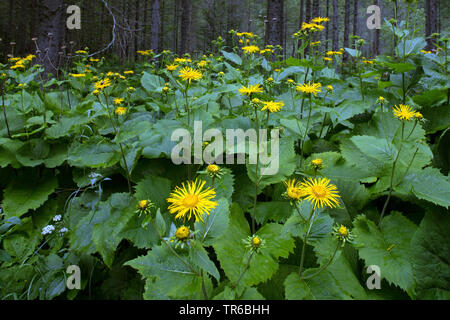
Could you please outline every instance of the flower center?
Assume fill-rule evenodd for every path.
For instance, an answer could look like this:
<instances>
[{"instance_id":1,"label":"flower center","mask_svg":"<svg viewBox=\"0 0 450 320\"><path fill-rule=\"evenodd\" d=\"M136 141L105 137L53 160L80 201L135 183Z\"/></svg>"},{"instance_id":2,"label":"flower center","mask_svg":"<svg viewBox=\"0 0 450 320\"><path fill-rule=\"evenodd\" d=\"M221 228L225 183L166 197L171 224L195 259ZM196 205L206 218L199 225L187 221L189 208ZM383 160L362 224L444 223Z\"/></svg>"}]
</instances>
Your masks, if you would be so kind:
<instances>
[{"instance_id":1,"label":"flower center","mask_svg":"<svg viewBox=\"0 0 450 320\"><path fill-rule=\"evenodd\" d=\"M194 194L195 195L186 195L183 201L183 205L186 207L190 208L194 208L198 203L199 201L198 196Z\"/></svg>"},{"instance_id":2,"label":"flower center","mask_svg":"<svg viewBox=\"0 0 450 320\"><path fill-rule=\"evenodd\" d=\"M339 230L339 234L343 235L341 236L346 236L348 235L348 231L346 227L342 225L339 229L338 232Z\"/></svg>"},{"instance_id":3,"label":"flower center","mask_svg":"<svg viewBox=\"0 0 450 320\"><path fill-rule=\"evenodd\" d=\"M327 191L324 187L320 185L317 185L312 187L312 192L316 198L324 198L326 196L327 192Z\"/></svg>"}]
</instances>

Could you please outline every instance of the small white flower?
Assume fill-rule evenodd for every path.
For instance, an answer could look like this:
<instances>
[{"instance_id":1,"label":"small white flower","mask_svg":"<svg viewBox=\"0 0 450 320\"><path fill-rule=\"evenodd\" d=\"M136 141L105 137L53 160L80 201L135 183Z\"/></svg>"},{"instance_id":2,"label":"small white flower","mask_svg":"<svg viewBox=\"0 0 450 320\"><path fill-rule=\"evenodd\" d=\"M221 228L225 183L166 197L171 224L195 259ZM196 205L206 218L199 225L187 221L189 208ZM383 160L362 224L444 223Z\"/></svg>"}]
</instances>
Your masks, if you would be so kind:
<instances>
[{"instance_id":1,"label":"small white flower","mask_svg":"<svg viewBox=\"0 0 450 320\"><path fill-rule=\"evenodd\" d=\"M53 221L58 222L56 221L61 221L62 217L61 215L56 215L53 219Z\"/></svg>"},{"instance_id":2,"label":"small white flower","mask_svg":"<svg viewBox=\"0 0 450 320\"><path fill-rule=\"evenodd\" d=\"M61 228L59 232L60 232L61 235L67 232L69 230L65 227Z\"/></svg>"},{"instance_id":3,"label":"small white flower","mask_svg":"<svg viewBox=\"0 0 450 320\"><path fill-rule=\"evenodd\" d=\"M52 225L48 225L43 228L41 233L44 235L49 234L51 234L55 229L56 228Z\"/></svg>"}]
</instances>

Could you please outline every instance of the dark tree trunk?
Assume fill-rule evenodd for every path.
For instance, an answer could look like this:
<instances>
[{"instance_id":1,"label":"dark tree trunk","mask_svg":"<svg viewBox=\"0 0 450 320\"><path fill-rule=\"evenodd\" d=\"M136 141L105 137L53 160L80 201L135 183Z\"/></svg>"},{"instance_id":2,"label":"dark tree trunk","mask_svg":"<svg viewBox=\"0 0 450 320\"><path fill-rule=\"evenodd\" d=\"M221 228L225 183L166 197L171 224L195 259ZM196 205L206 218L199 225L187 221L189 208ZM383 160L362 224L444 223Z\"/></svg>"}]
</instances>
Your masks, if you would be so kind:
<instances>
[{"instance_id":1,"label":"dark tree trunk","mask_svg":"<svg viewBox=\"0 0 450 320\"><path fill-rule=\"evenodd\" d=\"M380 29L375 29L374 32L373 50L374 57L375 56L379 55L380 51L379 52L380 34ZM379 0L374 0L373 4L378 6L379 4Z\"/></svg>"},{"instance_id":2,"label":"dark tree trunk","mask_svg":"<svg viewBox=\"0 0 450 320\"><path fill-rule=\"evenodd\" d=\"M353 15L353 35L357 35L358 33L358 0L354 0Z\"/></svg>"},{"instance_id":3,"label":"dark tree trunk","mask_svg":"<svg viewBox=\"0 0 450 320\"><path fill-rule=\"evenodd\" d=\"M312 5L312 18L319 17L320 15L320 7L319 0L313 0Z\"/></svg>"},{"instance_id":4,"label":"dark tree trunk","mask_svg":"<svg viewBox=\"0 0 450 320\"><path fill-rule=\"evenodd\" d=\"M329 45L329 36L330 24L329 22L325 31L325 50L328 51ZM329 17L329 0L327 0L326 5L326 17Z\"/></svg>"},{"instance_id":5,"label":"dark tree trunk","mask_svg":"<svg viewBox=\"0 0 450 320\"><path fill-rule=\"evenodd\" d=\"M137 50L139 50L139 33L138 28L139 30L140 11L140 0L137 0L136 3L135 22L135 27L134 25L135 30L134 35L134 46L135 56L135 60L137 60L138 56Z\"/></svg>"},{"instance_id":6,"label":"dark tree trunk","mask_svg":"<svg viewBox=\"0 0 450 320\"><path fill-rule=\"evenodd\" d=\"M319 0L313 0L312 5L312 18L319 17L320 15L320 9ZM320 35L317 32L313 34L313 41L317 41Z\"/></svg>"},{"instance_id":7,"label":"dark tree trunk","mask_svg":"<svg viewBox=\"0 0 450 320\"><path fill-rule=\"evenodd\" d=\"M333 0L333 41L332 48L333 46L333 51L335 51L338 49L339 43L339 36L338 38L339 32L338 27L339 23L338 22L339 18L338 9L338 0Z\"/></svg>"},{"instance_id":8,"label":"dark tree trunk","mask_svg":"<svg viewBox=\"0 0 450 320\"><path fill-rule=\"evenodd\" d=\"M344 7L344 28L343 45L344 49L349 47L349 43L350 23L350 0L345 0ZM343 56L343 61L346 61L349 55L345 52Z\"/></svg>"},{"instance_id":9,"label":"dark tree trunk","mask_svg":"<svg viewBox=\"0 0 450 320\"><path fill-rule=\"evenodd\" d=\"M152 14L151 35L151 46L150 44L151 49L155 52L157 52L159 48L159 44L160 28L161 24L160 13L160 7L159 0L152 0Z\"/></svg>"},{"instance_id":10,"label":"dark tree trunk","mask_svg":"<svg viewBox=\"0 0 450 320\"><path fill-rule=\"evenodd\" d=\"M147 32L148 14L148 0L144 0L144 7L143 18L143 22L144 28L143 26L142 34L143 44L144 50L147 50Z\"/></svg>"},{"instance_id":11,"label":"dark tree trunk","mask_svg":"<svg viewBox=\"0 0 450 320\"><path fill-rule=\"evenodd\" d=\"M189 53L191 50L191 37L192 15L192 0L182 0L182 6L181 29L181 53Z\"/></svg>"},{"instance_id":12,"label":"dark tree trunk","mask_svg":"<svg viewBox=\"0 0 450 320\"><path fill-rule=\"evenodd\" d=\"M310 21L311 23L311 0L306 0L305 7L305 21L309 23Z\"/></svg>"},{"instance_id":13,"label":"dark tree trunk","mask_svg":"<svg viewBox=\"0 0 450 320\"><path fill-rule=\"evenodd\" d=\"M160 2L160 16L159 21L160 25L159 36L159 42L157 51L160 52L163 50L164 42L164 37L163 39L164 33L164 24L161 23L161 21L165 21L165 2L166 1L162 0Z\"/></svg>"},{"instance_id":14,"label":"dark tree trunk","mask_svg":"<svg viewBox=\"0 0 450 320\"><path fill-rule=\"evenodd\" d=\"M60 27L63 22L62 19L62 14L63 0L39 0L38 3L39 8L38 39L37 43L40 51L41 51L40 56L42 57L42 61L45 71L45 76L49 73L56 74L58 65L58 53L62 37L61 31L64 29Z\"/></svg>"},{"instance_id":15,"label":"dark tree trunk","mask_svg":"<svg viewBox=\"0 0 450 320\"><path fill-rule=\"evenodd\" d=\"M425 0L426 2L425 12L426 14L426 28L425 32L427 39L427 45L426 49L429 50L434 49L433 41L430 37L433 33L437 33L437 0Z\"/></svg>"},{"instance_id":16,"label":"dark tree trunk","mask_svg":"<svg viewBox=\"0 0 450 320\"><path fill-rule=\"evenodd\" d=\"M300 0L299 7L299 29L301 29L302 25L302 24L304 21L304 0ZM293 52L292 54L293 56L296 55L295 48L295 44L293 47ZM299 48L301 45L301 40L298 40L297 47Z\"/></svg>"},{"instance_id":17,"label":"dark tree trunk","mask_svg":"<svg viewBox=\"0 0 450 320\"><path fill-rule=\"evenodd\" d=\"M179 45L178 46L179 34L179 28L180 8L180 2L179 0L175 0L174 3L174 8L173 23L174 27L173 36L173 50L175 53L179 53L178 49Z\"/></svg>"},{"instance_id":18,"label":"dark tree trunk","mask_svg":"<svg viewBox=\"0 0 450 320\"><path fill-rule=\"evenodd\" d=\"M283 26L284 16L283 18L284 12L283 6L284 4L284 0L268 0L267 7L267 18L268 22L267 31L267 44L274 45L283 45Z\"/></svg>"}]
</instances>

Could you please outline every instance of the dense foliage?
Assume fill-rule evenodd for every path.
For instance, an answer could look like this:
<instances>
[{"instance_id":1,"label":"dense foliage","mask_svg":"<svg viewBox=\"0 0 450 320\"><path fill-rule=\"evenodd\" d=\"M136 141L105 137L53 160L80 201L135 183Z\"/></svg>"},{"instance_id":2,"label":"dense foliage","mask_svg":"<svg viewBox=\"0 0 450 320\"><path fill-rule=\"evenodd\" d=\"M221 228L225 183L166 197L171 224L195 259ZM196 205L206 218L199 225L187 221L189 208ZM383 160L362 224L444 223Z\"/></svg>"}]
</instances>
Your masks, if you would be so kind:
<instances>
[{"instance_id":1,"label":"dense foliage","mask_svg":"<svg viewBox=\"0 0 450 320\"><path fill-rule=\"evenodd\" d=\"M63 80L41 78L41 68L35 57L13 58L0 68L3 113L0 123L0 180L1 192L0 249L0 298L5 299L84 299L89 298L128 299L450 299L449 232L450 220L447 210L450 204L449 156L450 122L448 58L449 40L435 37L436 52L423 51L426 41L401 27L392 26L397 38L395 53L370 60L361 56L362 39L355 39L355 47L327 53L316 49L312 36L327 24L319 19L294 35L299 41L298 55L282 61L277 47L257 48L261 39L250 33L233 33L234 47L224 48L220 39L215 42L219 53L192 60L188 56L176 58L167 50L155 56L152 51L139 51L145 61L128 70L106 68L107 61L90 57L81 50L70 71L64 73ZM194 120L202 120L203 132L209 128L230 129L279 128L280 169L275 175L261 176L257 164L174 165L170 155L177 142L171 140L172 131L181 127L193 131ZM181 206L192 207L192 198L180 196L189 179L196 182L205 207L190 218L174 215ZM66 267L77 264L81 269L81 290L66 289ZM381 289L368 290L366 283L369 265L378 265L381 271ZM342 67L342 54L349 55L347 67ZM225 151L237 157L237 147Z\"/></svg>"}]
</instances>

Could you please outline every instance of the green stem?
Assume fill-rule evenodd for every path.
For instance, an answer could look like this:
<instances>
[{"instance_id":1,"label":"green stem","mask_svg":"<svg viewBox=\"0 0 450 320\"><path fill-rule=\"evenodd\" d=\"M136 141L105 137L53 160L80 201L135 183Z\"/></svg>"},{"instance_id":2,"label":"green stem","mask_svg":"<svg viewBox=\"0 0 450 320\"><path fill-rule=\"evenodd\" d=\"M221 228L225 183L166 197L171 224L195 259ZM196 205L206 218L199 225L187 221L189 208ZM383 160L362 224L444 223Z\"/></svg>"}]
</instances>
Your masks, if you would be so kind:
<instances>
[{"instance_id":1,"label":"green stem","mask_svg":"<svg viewBox=\"0 0 450 320\"><path fill-rule=\"evenodd\" d=\"M388 204L392 194L393 188L393 181L395 169L397 162L403 146L403 144L401 144L396 157L393 163L393 165L390 178L390 184L388 196L385 202L383 207L378 225L380 225L386 210ZM404 131L404 127L405 123L406 122L402 121L402 141L403 143Z\"/></svg>"},{"instance_id":2,"label":"green stem","mask_svg":"<svg viewBox=\"0 0 450 320\"><path fill-rule=\"evenodd\" d=\"M396 185L397 186L401 183L407 174L414 160L419 148L417 147L414 153L412 158L409 163L405 172L402 177Z\"/></svg>"},{"instance_id":3,"label":"green stem","mask_svg":"<svg viewBox=\"0 0 450 320\"><path fill-rule=\"evenodd\" d=\"M323 271L330 265L334 258L341 244L341 241L339 240L337 245L334 251L332 256L328 262L327 263L327 264L322 267L315 273L305 277L302 277L303 280L309 279L314 277L321 273Z\"/></svg>"},{"instance_id":4,"label":"green stem","mask_svg":"<svg viewBox=\"0 0 450 320\"><path fill-rule=\"evenodd\" d=\"M243 276L244 276L250 265L251 260L255 252L256 251L252 251L247 262L246 266L243 271L234 285L232 283L232 288L236 288L238 285Z\"/></svg>"},{"instance_id":5,"label":"green stem","mask_svg":"<svg viewBox=\"0 0 450 320\"><path fill-rule=\"evenodd\" d=\"M309 111L308 115L306 128L305 131L302 141L301 150L300 163L300 167L302 166L303 158L303 152L305 140L308 133L310 120L312 109L312 98L310 93L309 100Z\"/></svg>"},{"instance_id":6,"label":"green stem","mask_svg":"<svg viewBox=\"0 0 450 320\"><path fill-rule=\"evenodd\" d=\"M256 144L257 142L257 152L255 176L255 184L254 203L252 219L252 234L254 234L256 229L255 222L256 211L257 199L259 182L258 173L259 167L258 169L259 157L259 127L258 116L257 107L255 105L255 122L257 138Z\"/></svg>"},{"instance_id":7,"label":"green stem","mask_svg":"<svg viewBox=\"0 0 450 320\"><path fill-rule=\"evenodd\" d=\"M315 212L314 208L312 208L307 222L308 224L308 229L303 240L303 243L301 257L298 276L299 275L301 277L303 270L304 260L305 258L306 246L309 235L310 234L311 220L313 216L314 210Z\"/></svg>"},{"instance_id":8,"label":"green stem","mask_svg":"<svg viewBox=\"0 0 450 320\"><path fill-rule=\"evenodd\" d=\"M7 130L8 136L11 140L11 135L10 131L7 117L5 108L4 93L4 84L2 81L2 84L0 88L1 89L2 101L2 106L5 122L5 123Z\"/></svg>"}]
</instances>

